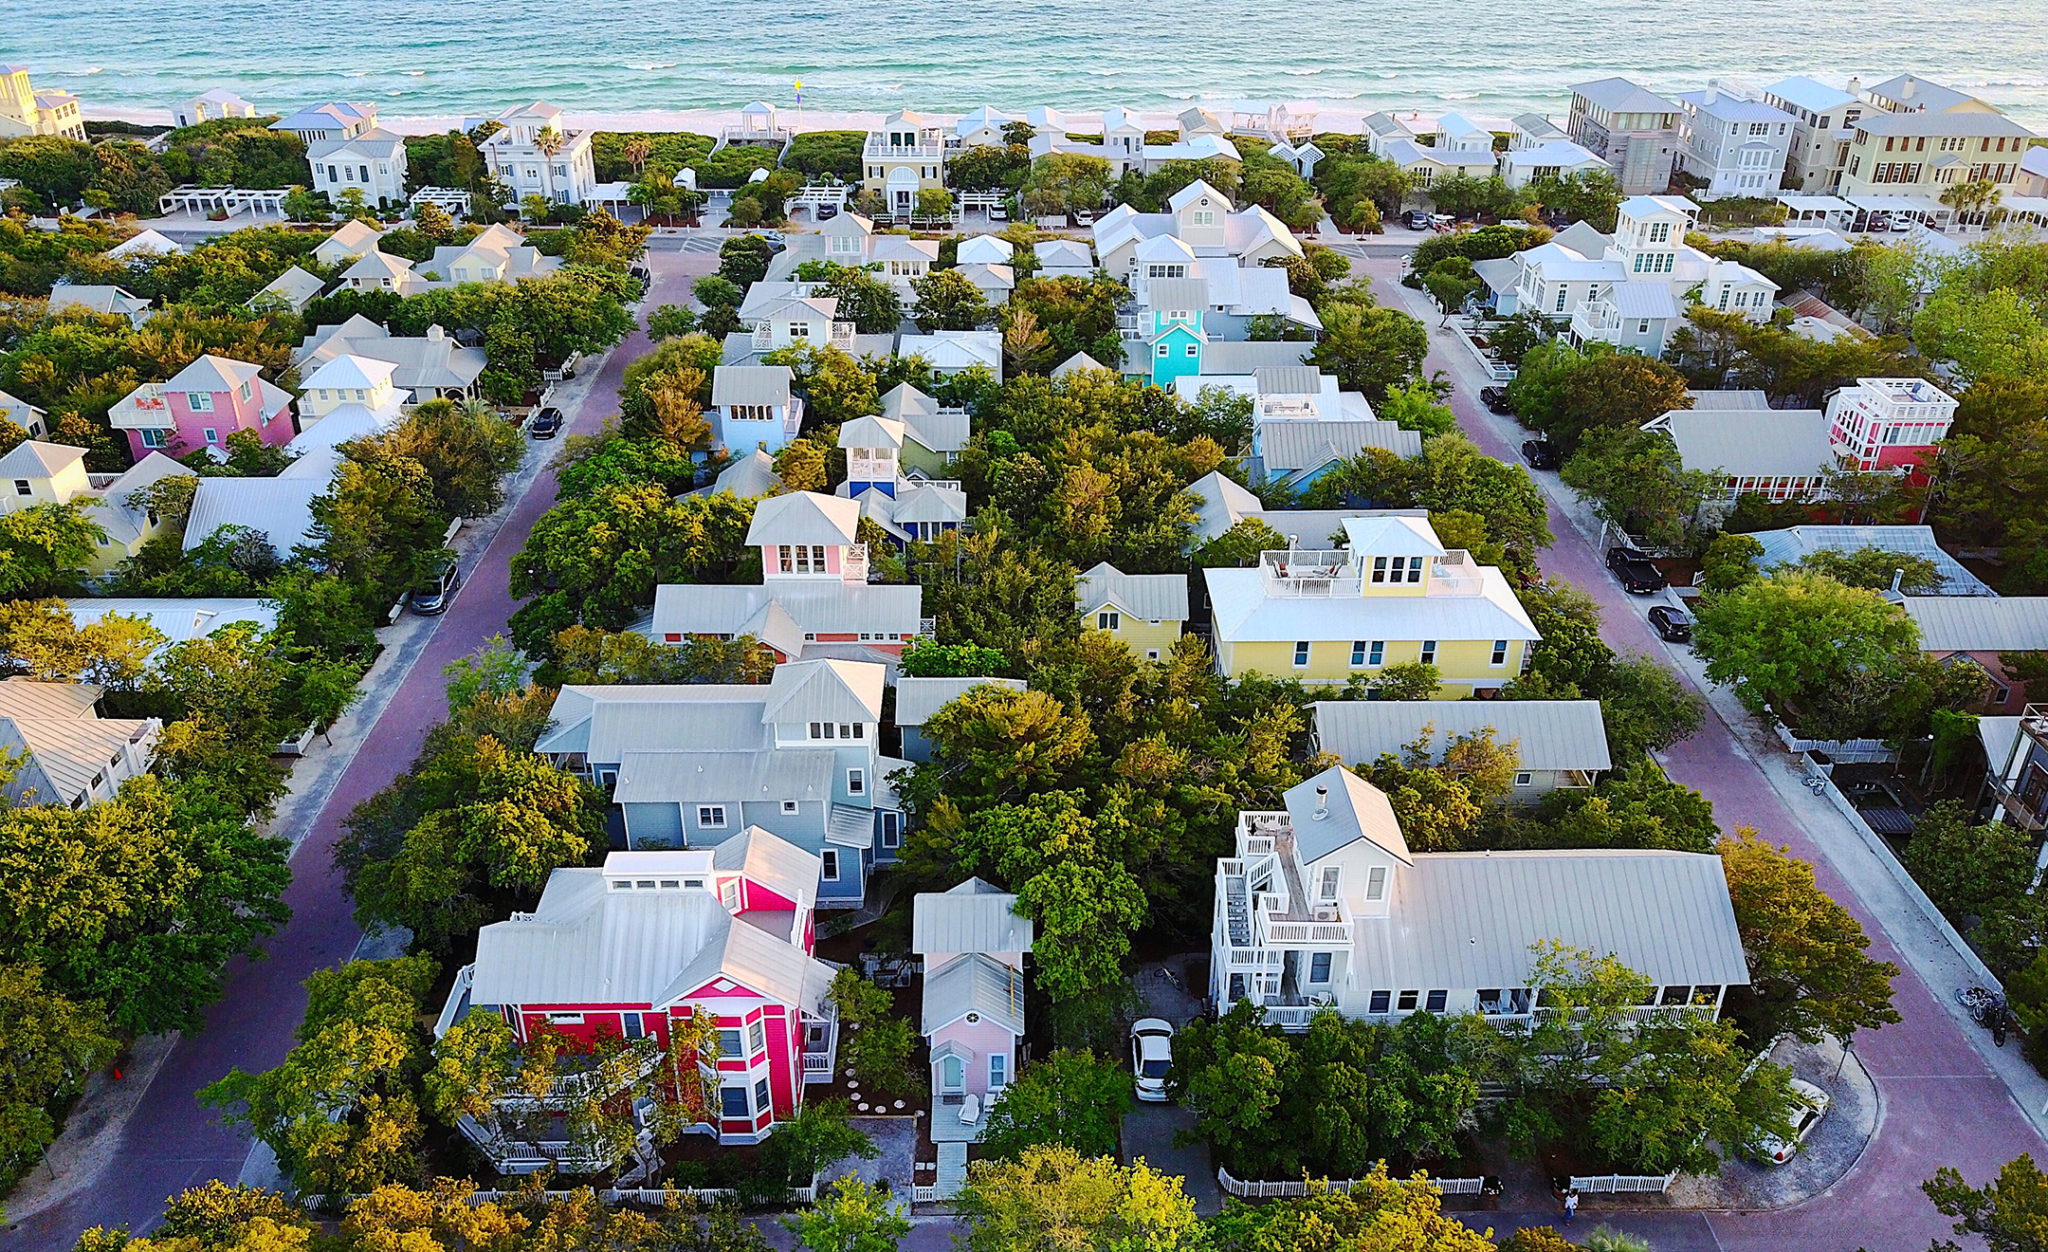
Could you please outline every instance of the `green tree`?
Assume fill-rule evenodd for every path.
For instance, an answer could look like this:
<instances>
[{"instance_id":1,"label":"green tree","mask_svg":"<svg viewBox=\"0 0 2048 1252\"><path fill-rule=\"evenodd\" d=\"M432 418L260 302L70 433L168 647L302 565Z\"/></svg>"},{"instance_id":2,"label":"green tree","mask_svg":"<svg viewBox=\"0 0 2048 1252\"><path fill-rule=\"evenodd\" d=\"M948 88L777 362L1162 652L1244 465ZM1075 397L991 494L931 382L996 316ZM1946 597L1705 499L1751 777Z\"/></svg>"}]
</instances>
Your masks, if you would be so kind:
<instances>
[{"instance_id":1,"label":"green tree","mask_svg":"<svg viewBox=\"0 0 2048 1252\"><path fill-rule=\"evenodd\" d=\"M1107 200L1112 179L1110 165L1106 159L1088 155L1051 153L1034 160L1021 189L1025 211L1034 216L1063 215L1071 211L1097 209Z\"/></svg>"},{"instance_id":2,"label":"green tree","mask_svg":"<svg viewBox=\"0 0 2048 1252\"><path fill-rule=\"evenodd\" d=\"M742 234L728 238L719 248L719 276L744 288L764 278L774 249L767 239L759 235Z\"/></svg>"},{"instance_id":3,"label":"green tree","mask_svg":"<svg viewBox=\"0 0 2048 1252\"><path fill-rule=\"evenodd\" d=\"M1381 402L1375 406L1375 414L1380 420L1393 421L1403 429L1422 432L1425 438L1431 438L1457 429L1457 420L1450 407L1440 402L1434 390L1429 384L1418 379L1403 386L1391 387Z\"/></svg>"},{"instance_id":4,"label":"green tree","mask_svg":"<svg viewBox=\"0 0 2048 1252\"><path fill-rule=\"evenodd\" d=\"M835 976L829 992L847 1030L841 1040L841 1061L849 1073L857 1076L869 1089L893 1094L916 1095L923 1086L910 1060L917 1043L917 1031L908 1019L895 1015L893 1001L885 990L865 980L850 968L842 968Z\"/></svg>"},{"instance_id":5,"label":"green tree","mask_svg":"<svg viewBox=\"0 0 2048 1252\"><path fill-rule=\"evenodd\" d=\"M646 327L649 337L656 342L688 334L697 329L697 313L686 306L664 304L647 313Z\"/></svg>"},{"instance_id":6,"label":"green tree","mask_svg":"<svg viewBox=\"0 0 2048 1252\"><path fill-rule=\"evenodd\" d=\"M913 642L903 653L899 665L899 673L909 677L964 677L1003 676L1010 668L1010 662L1000 650L972 644L941 644L931 640L921 639Z\"/></svg>"},{"instance_id":7,"label":"green tree","mask_svg":"<svg viewBox=\"0 0 2048 1252\"><path fill-rule=\"evenodd\" d=\"M81 1091L90 1075L113 1057L117 1048L99 1004L89 1001L76 1002L44 985L44 973L32 964L0 964L0 1049L10 1060L0 1074L0 1185L10 1186L31 1168L58 1133L58 1123L53 1114Z\"/></svg>"},{"instance_id":8,"label":"green tree","mask_svg":"<svg viewBox=\"0 0 2048 1252\"><path fill-rule=\"evenodd\" d=\"M1403 386L1416 377L1429 348L1426 328L1418 320L1397 310L1364 306L1348 302L1327 304L1321 311L1325 334L1310 353L1309 363L1337 377L1343 389L1359 391L1375 404L1381 403L1392 389Z\"/></svg>"},{"instance_id":9,"label":"green tree","mask_svg":"<svg viewBox=\"0 0 2048 1252\"><path fill-rule=\"evenodd\" d=\"M1486 1234L1441 1211L1441 1192L1424 1176L1396 1180L1380 1162L1342 1194L1319 1189L1305 1197L1252 1206L1234 1199L1227 1201L1223 1213L1209 1222L1209 1232L1215 1252L1270 1252L1277 1249L1323 1248L1345 1252L1405 1252L1426 1249L1430 1252L1489 1252L1495 1246ZM1524 1252L1551 1252L1546 1248L1529 1248Z\"/></svg>"},{"instance_id":10,"label":"green tree","mask_svg":"<svg viewBox=\"0 0 2048 1252\"><path fill-rule=\"evenodd\" d=\"M895 287L888 281L862 268L830 266L818 293L838 300L837 317L854 322L857 332L864 334L891 334L897 330L904 317L902 301Z\"/></svg>"},{"instance_id":11,"label":"green tree","mask_svg":"<svg viewBox=\"0 0 2048 1252\"><path fill-rule=\"evenodd\" d=\"M392 430L344 445L344 452L359 459L412 461L426 470L438 512L454 517L481 518L495 512L504 500L503 477L520 464L526 445L518 430L486 405L472 402L460 405L444 399L421 403Z\"/></svg>"},{"instance_id":12,"label":"green tree","mask_svg":"<svg viewBox=\"0 0 2048 1252\"><path fill-rule=\"evenodd\" d=\"M1761 575L1757 564L1764 552L1762 544L1750 535L1724 532L1715 536L1708 546L1701 562L1705 578L1704 587L1710 592L1728 591L1753 581Z\"/></svg>"},{"instance_id":13,"label":"green tree","mask_svg":"<svg viewBox=\"0 0 2048 1252\"><path fill-rule=\"evenodd\" d=\"M1908 594L1936 594L1943 584L1939 568L1932 559L1925 556L1876 548L1864 548L1847 551L1821 550L1807 554L1800 562L1801 567L1848 585L1883 592L1893 588L1895 576L1899 581L1899 589Z\"/></svg>"},{"instance_id":14,"label":"green tree","mask_svg":"<svg viewBox=\"0 0 2048 1252\"><path fill-rule=\"evenodd\" d=\"M1719 496L1720 476L1707 471L1685 469L1670 434L1615 426L1589 432L1560 470L1564 482L1591 498L1597 516L1657 548L1697 548L1708 501Z\"/></svg>"},{"instance_id":15,"label":"green tree","mask_svg":"<svg viewBox=\"0 0 2048 1252\"><path fill-rule=\"evenodd\" d=\"M1959 1235L1980 1237L1990 1252L2036 1252L2048 1243L2043 1231L2048 1228L2048 1182L2028 1153L2002 1165L1997 1178L1978 1189L1967 1186L1958 1170L1945 1166L1921 1187L1939 1213L1957 1219L1953 1230ZM1961 1252L1962 1246L1954 1241L1937 1241L1930 1252Z\"/></svg>"},{"instance_id":16,"label":"green tree","mask_svg":"<svg viewBox=\"0 0 2048 1252\"><path fill-rule=\"evenodd\" d=\"M830 1194L820 1198L813 1207L784 1219L784 1225L795 1235L799 1244L812 1252L894 1252L910 1229L910 1221L892 1206L887 1192L850 1175L833 1182Z\"/></svg>"},{"instance_id":17,"label":"green tree","mask_svg":"<svg viewBox=\"0 0 2048 1252\"><path fill-rule=\"evenodd\" d=\"M1087 1156L1114 1156L1121 1140L1122 1117L1131 1104L1130 1075L1117 1065L1086 1052L1061 1049L1048 1054L1004 1088L991 1107L981 1141L983 1154L991 1159L1016 1159L1029 1147L1058 1143Z\"/></svg>"},{"instance_id":18,"label":"green tree","mask_svg":"<svg viewBox=\"0 0 2048 1252\"><path fill-rule=\"evenodd\" d=\"M1065 1146L1045 1145L1026 1149L1015 1162L975 1162L957 1204L969 1227L960 1244L971 1252L1019 1252L1050 1248L1142 1248L1150 1252L1194 1252L1206 1244L1191 1199L1181 1190L1181 1179L1155 1172L1141 1162L1125 1168L1108 1157L1085 1158Z\"/></svg>"},{"instance_id":19,"label":"green tree","mask_svg":"<svg viewBox=\"0 0 2048 1252\"><path fill-rule=\"evenodd\" d=\"M911 315L919 330L927 333L938 330L973 330L993 319L994 311L983 293L958 268L935 270L913 279L911 285L915 301Z\"/></svg>"},{"instance_id":20,"label":"green tree","mask_svg":"<svg viewBox=\"0 0 2048 1252\"><path fill-rule=\"evenodd\" d=\"M1753 712L1769 704L1784 716L1831 722L1825 711L1841 707L1843 694L1868 675L1896 676L1906 657L1918 658L1918 631L1911 619L1877 593L1803 571L1779 571L1771 577L1710 597L1697 610L1696 646L1711 681L1737 684L1736 693Z\"/></svg>"},{"instance_id":21,"label":"green tree","mask_svg":"<svg viewBox=\"0 0 2048 1252\"><path fill-rule=\"evenodd\" d=\"M105 537L103 528L89 516L82 502L37 504L0 516L0 595L9 598L34 598L63 594L76 589L80 574L96 554L99 542Z\"/></svg>"},{"instance_id":22,"label":"green tree","mask_svg":"<svg viewBox=\"0 0 2048 1252\"><path fill-rule=\"evenodd\" d=\"M1899 974L1898 966L1867 956L1869 940L1857 918L1818 889L1811 866L1790 856L1789 849L1770 845L1749 828L1740 828L1733 839L1723 839L1715 849L1721 857L1751 973L1747 987L1730 989L1734 1010L1750 1038L1758 1044L1787 1032L1809 1043L1829 1034L1847 1044L1857 1030L1877 1028L1901 1020L1892 1003L1890 980Z\"/></svg>"}]
</instances>

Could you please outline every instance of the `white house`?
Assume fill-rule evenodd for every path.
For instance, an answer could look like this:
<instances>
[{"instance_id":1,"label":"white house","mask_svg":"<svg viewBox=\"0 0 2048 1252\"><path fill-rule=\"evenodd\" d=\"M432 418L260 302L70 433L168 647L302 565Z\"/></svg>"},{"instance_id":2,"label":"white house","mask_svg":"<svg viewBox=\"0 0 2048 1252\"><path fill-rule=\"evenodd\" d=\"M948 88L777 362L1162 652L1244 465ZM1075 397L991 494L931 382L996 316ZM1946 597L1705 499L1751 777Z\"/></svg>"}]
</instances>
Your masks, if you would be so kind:
<instances>
[{"instance_id":1,"label":"white house","mask_svg":"<svg viewBox=\"0 0 2048 1252\"><path fill-rule=\"evenodd\" d=\"M1775 82L1764 90L1762 100L1793 118L1784 183L1790 190L1811 194L1833 194L1847 165L1855 124L1867 106L1853 93L1797 74Z\"/></svg>"},{"instance_id":2,"label":"white house","mask_svg":"<svg viewBox=\"0 0 2048 1252\"><path fill-rule=\"evenodd\" d=\"M1514 750L1517 763L1509 799L1529 803L1558 788L1589 788L1612 767L1601 706L1597 700L1396 701L1390 700L1318 701L1312 704L1312 747L1350 766L1369 768L1386 754L1405 761L1418 743L1426 764L1440 765L1453 740L1491 732L1494 744Z\"/></svg>"},{"instance_id":3,"label":"white house","mask_svg":"<svg viewBox=\"0 0 2048 1252\"><path fill-rule=\"evenodd\" d=\"M0 746L14 758L15 767L1 790L11 806L52 805L79 808L111 798L125 780L147 772L162 725L158 719L101 719L95 707L103 689L91 684L36 681L23 676L0 681Z\"/></svg>"},{"instance_id":4,"label":"white house","mask_svg":"<svg viewBox=\"0 0 2048 1252\"><path fill-rule=\"evenodd\" d=\"M1523 188L1538 180L1567 177L1607 170L1607 163L1595 153L1557 133L1554 137L1536 138L1541 131L1533 127L1525 131L1518 123L1515 140L1500 158L1500 172L1506 185L1515 189Z\"/></svg>"},{"instance_id":5,"label":"white house","mask_svg":"<svg viewBox=\"0 0 2048 1252\"><path fill-rule=\"evenodd\" d=\"M1381 139L1378 155L1394 163L1425 189L1441 178L1456 176L1487 178L1495 172L1497 160L1492 148L1493 135L1454 110L1441 116L1432 131L1433 145L1424 145L1416 138L1395 133L1386 123L1381 123L1388 133Z\"/></svg>"},{"instance_id":6,"label":"white house","mask_svg":"<svg viewBox=\"0 0 2048 1252\"><path fill-rule=\"evenodd\" d=\"M348 440L381 434L399 424L406 393L394 386L395 366L389 362L345 354L324 362L302 381L299 402L300 432L285 447L294 456L304 456L319 450L335 449Z\"/></svg>"},{"instance_id":7,"label":"white house","mask_svg":"<svg viewBox=\"0 0 2048 1252\"><path fill-rule=\"evenodd\" d=\"M253 118L258 116L255 106L231 91L215 88L172 106L174 126L181 128L197 125L203 122L233 118Z\"/></svg>"},{"instance_id":8,"label":"white house","mask_svg":"<svg viewBox=\"0 0 2048 1252\"><path fill-rule=\"evenodd\" d=\"M1692 391L1692 408L1670 411L1643 425L1646 431L1669 433L1684 470L1706 472L1719 478L1718 501L1731 504L1744 494L1754 494L1776 503L1821 499L1828 472L1838 464L1828 416L1820 409L1779 410L1770 408L1764 392L1750 390Z\"/></svg>"},{"instance_id":9,"label":"white house","mask_svg":"<svg viewBox=\"0 0 2048 1252\"><path fill-rule=\"evenodd\" d=\"M0 389L0 420L9 421L28 433L30 439L41 439L47 431L45 411Z\"/></svg>"},{"instance_id":10,"label":"white house","mask_svg":"<svg viewBox=\"0 0 2048 1252\"><path fill-rule=\"evenodd\" d=\"M267 284L246 304L253 309L275 307L294 312L302 312L308 303L320 295L324 287L324 281L295 264Z\"/></svg>"},{"instance_id":11,"label":"white house","mask_svg":"<svg viewBox=\"0 0 2048 1252\"><path fill-rule=\"evenodd\" d=\"M947 143L949 147L1001 146L1008 144L1003 128L1019 120L984 104L963 116L955 123Z\"/></svg>"},{"instance_id":12,"label":"white house","mask_svg":"<svg viewBox=\"0 0 2048 1252\"><path fill-rule=\"evenodd\" d=\"M132 267L138 262L145 262L149 259L179 253L184 250L178 243L153 228L146 228L104 253L106 258L129 261Z\"/></svg>"},{"instance_id":13,"label":"white house","mask_svg":"<svg viewBox=\"0 0 2048 1252\"><path fill-rule=\"evenodd\" d=\"M1544 1010L1533 973L1538 947L1553 942L1617 959L1654 986L1657 1012L1718 1014L1728 987L1746 985L1750 975L1720 859L1712 855L1650 850L1584 850L1423 853L1410 851L1385 793L1343 767L1333 767L1284 792L1282 809L1240 813L1234 855L1219 860L1215 880L1210 994L1220 1012L1248 998L1284 1029L1304 1030L1317 1012L1333 1010L1348 1018L1388 1022L1419 1012L1448 1016L1477 1012L1496 1022L1525 1022Z\"/></svg>"},{"instance_id":14,"label":"white house","mask_svg":"<svg viewBox=\"0 0 2048 1252\"><path fill-rule=\"evenodd\" d=\"M351 138L376 126L377 106L373 103L330 102L306 108L272 123L269 129L294 133L310 146L317 142Z\"/></svg>"},{"instance_id":15,"label":"white house","mask_svg":"<svg viewBox=\"0 0 2048 1252\"><path fill-rule=\"evenodd\" d=\"M490 175L511 188L515 202L536 194L552 204L584 204L597 186L592 149L592 130L565 128L561 108L540 102L506 110L498 119L504 127L478 145Z\"/></svg>"},{"instance_id":16,"label":"white house","mask_svg":"<svg viewBox=\"0 0 2048 1252\"><path fill-rule=\"evenodd\" d=\"M1229 258L1242 267L1262 266L1267 260L1285 260L1303 255L1302 247L1290 229L1258 204L1240 209L1205 181L1197 180L1170 197L1166 213L1147 214L1121 204L1103 215L1092 227L1094 253L1101 267L1119 279L1192 277L1187 262L1202 257ZM1141 273L1140 248L1147 240L1161 240L1180 257L1145 262Z\"/></svg>"},{"instance_id":17,"label":"white house","mask_svg":"<svg viewBox=\"0 0 2048 1252\"><path fill-rule=\"evenodd\" d=\"M1678 160L1682 172L1705 183L1698 189L1707 196L1773 197L1781 186L1793 137L1794 119L1788 113L1760 101L1741 98L1710 84L1704 91L1680 93L1676 98L1684 109Z\"/></svg>"},{"instance_id":18,"label":"white house","mask_svg":"<svg viewBox=\"0 0 2048 1252\"><path fill-rule=\"evenodd\" d=\"M308 145L307 156L313 177L312 190L325 194L336 203L346 191L360 191L366 204L375 207L388 207L406 204L407 155L403 137L381 128L371 127L346 137L316 140Z\"/></svg>"},{"instance_id":19,"label":"white house","mask_svg":"<svg viewBox=\"0 0 2048 1252\"><path fill-rule=\"evenodd\" d=\"M898 337L897 355L901 357L921 356L936 374L949 375L979 367L988 370L999 382L1002 377L1002 332L993 330L950 331L940 330L927 334L903 334Z\"/></svg>"},{"instance_id":20,"label":"white house","mask_svg":"<svg viewBox=\"0 0 2048 1252\"><path fill-rule=\"evenodd\" d=\"M331 268L360 258L368 253L376 250L376 242L382 232L380 226L357 219L349 219L315 247L313 257L320 265Z\"/></svg>"},{"instance_id":21,"label":"white house","mask_svg":"<svg viewBox=\"0 0 2048 1252\"><path fill-rule=\"evenodd\" d=\"M390 363L394 368L392 386L406 394L403 403L416 403L436 398L461 399L472 394L487 362L483 348L462 347L438 325L429 326L424 336L398 337L359 314L338 325L323 327L308 336L294 354L294 364L303 377L344 354Z\"/></svg>"}]
</instances>

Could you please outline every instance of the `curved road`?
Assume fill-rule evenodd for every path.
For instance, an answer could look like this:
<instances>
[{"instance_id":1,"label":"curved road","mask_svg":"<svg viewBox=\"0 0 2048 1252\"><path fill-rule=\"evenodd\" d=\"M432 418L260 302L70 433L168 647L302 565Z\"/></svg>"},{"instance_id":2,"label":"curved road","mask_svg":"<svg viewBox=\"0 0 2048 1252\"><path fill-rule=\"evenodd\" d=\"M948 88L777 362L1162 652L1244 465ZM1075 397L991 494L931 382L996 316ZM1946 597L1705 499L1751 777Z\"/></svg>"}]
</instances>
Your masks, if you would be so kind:
<instances>
[{"instance_id":1,"label":"curved road","mask_svg":"<svg viewBox=\"0 0 2048 1252\"><path fill-rule=\"evenodd\" d=\"M220 1127L193 1094L235 1067L253 1071L275 1066L288 1052L305 1007L303 981L310 973L348 961L361 938L329 851L350 809L400 776L414 758L428 729L446 716L444 667L503 630L515 603L509 591L509 563L537 519L554 501L554 473L545 466L509 504L504 523L481 553L467 560L466 581L429 636L291 859L294 878L285 898L293 913L286 927L267 944L267 960L232 965L223 998L207 1015L205 1028L180 1038L128 1122L112 1164L101 1177L64 1202L0 1233L0 1247L55 1252L70 1248L82 1228L126 1224L139 1234L155 1222L167 1197L213 1178L236 1180L248 1156L251 1140L241 1127ZM625 365L652 347L642 329L605 356L597 377L575 383L583 397L568 414L568 433L590 433L617 410L617 391ZM683 302L691 278L717 269L714 250L650 250L655 280L645 307ZM540 444L543 458L562 445Z\"/></svg>"}]
</instances>

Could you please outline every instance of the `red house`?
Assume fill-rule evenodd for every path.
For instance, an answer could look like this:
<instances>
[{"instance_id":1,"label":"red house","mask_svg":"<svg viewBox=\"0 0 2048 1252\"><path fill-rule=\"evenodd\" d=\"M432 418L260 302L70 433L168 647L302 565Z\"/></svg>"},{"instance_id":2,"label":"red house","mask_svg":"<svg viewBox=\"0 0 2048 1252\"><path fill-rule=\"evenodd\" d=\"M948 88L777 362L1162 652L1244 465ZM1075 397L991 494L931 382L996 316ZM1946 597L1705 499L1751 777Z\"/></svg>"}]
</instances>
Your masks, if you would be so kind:
<instances>
[{"instance_id":1,"label":"red house","mask_svg":"<svg viewBox=\"0 0 2048 1252\"><path fill-rule=\"evenodd\" d=\"M1919 378L1859 378L1854 385L1841 387L1828 398L1829 437L1836 455L1846 459L1847 468L1865 471L1898 470L1917 475L1948 432L1959 403L1932 383Z\"/></svg>"},{"instance_id":2,"label":"red house","mask_svg":"<svg viewBox=\"0 0 2048 1252\"><path fill-rule=\"evenodd\" d=\"M612 852L600 868L558 869L552 874L536 909L480 929L475 963L461 971L436 1030L439 1035L475 1008L502 1014L523 1041L543 1025L576 1039L652 1037L665 1046L673 1023L700 1009L715 1014L720 1036L715 1121L694 1129L732 1143L758 1142L802 1104L805 1083L831 1081L838 1020L826 993L836 968L813 957L813 897L819 878L819 858L755 826L713 847L673 851ZM569 1140L512 1143L465 1123L464 1129L504 1172L523 1173L547 1166L607 1169L617 1161L563 1160Z\"/></svg>"}]
</instances>

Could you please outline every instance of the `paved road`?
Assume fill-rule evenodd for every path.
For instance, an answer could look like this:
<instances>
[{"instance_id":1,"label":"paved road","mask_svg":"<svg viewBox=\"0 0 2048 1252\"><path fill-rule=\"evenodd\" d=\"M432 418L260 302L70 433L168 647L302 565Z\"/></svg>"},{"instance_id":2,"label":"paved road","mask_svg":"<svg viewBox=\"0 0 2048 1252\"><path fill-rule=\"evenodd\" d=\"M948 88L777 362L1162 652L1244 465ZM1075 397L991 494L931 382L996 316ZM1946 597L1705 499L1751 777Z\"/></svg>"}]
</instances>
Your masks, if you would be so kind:
<instances>
[{"instance_id":1,"label":"paved road","mask_svg":"<svg viewBox=\"0 0 2048 1252\"><path fill-rule=\"evenodd\" d=\"M509 591L509 560L554 497L554 474L544 467L515 502L502 529L474 560L466 581L320 813L292 861L293 882L286 896L293 918L267 946L267 960L236 963L229 971L225 996L208 1014L204 1028L181 1039L135 1111L112 1169L70 1201L0 1234L0 1247L52 1252L70 1247L83 1227L128 1224L140 1234L154 1222L166 1197L212 1178L236 1180L249 1153L249 1137L239 1128L220 1127L193 1094L235 1066L254 1071L274 1066L288 1051L306 1002L302 982L310 973L348 960L361 938L329 851L353 805L382 789L410 765L429 727L446 716L444 667L503 629L514 604ZM576 383L583 396L570 412L569 431L589 433L617 409L617 390L625 364L651 347L638 330L607 357L599 375ZM684 302L690 279L716 269L716 255L672 251L650 258L656 280L645 307Z\"/></svg>"},{"instance_id":2,"label":"paved road","mask_svg":"<svg viewBox=\"0 0 2048 1252\"><path fill-rule=\"evenodd\" d=\"M1857 914L1872 938L1871 953L1903 968L1893 987L1902 1023L1856 1039L1856 1050L1880 1087L1882 1110L1878 1137L1852 1172L1822 1197L1791 1210L1769 1214L1654 1214L1614 1218L1614 1224L1651 1236L1660 1252L1694 1248L1725 1250L1801 1248L1805 1252L1918 1248L1950 1232L1919 1191L1919 1183L1943 1165L1954 1165L1975 1183L2021 1152L2042 1153L2044 1142L2035 1122L2016 1104L2013 1089L2040 1090L2013 1050L1995 1054L2001 1066L2012 1065L2011 1085L1993 1069L1977 1032L1966 1033L1944 1006L1952 981L1931 988L1918 968L1938 971L1954 961L1923 918L1903 907L1864 849L1844 835L1846 821L1798 787L1783 755L1721 699L1698 735L1666 754L1667 772L1711 799L1724 830L1747 825L1814 864L1822 887ZM1553 497L1550 521L1557 542L1540 559L1545 575L1585 587L1605 609L1603 636L1619 650L1649 654L1697 683L1696 669L1656 640L1642 615L1647 603L1621 592L1590 543L1555 503L1568 492L1552 473L1536 475ZM1429 315L1433 348L1426 368L1447 371L1458 383L1452 403L1462 426L1484 452L1516 462L1513 420L1489 416L1476 401L1483 380L1470 353ZM1375 258L1365 263L1383 302L1424 316L1422 296L1396 285L1396 262ZM1556 1214L1495 1215L1502 1227L1553 1222Z\"/></svg>"}]
</instances>

